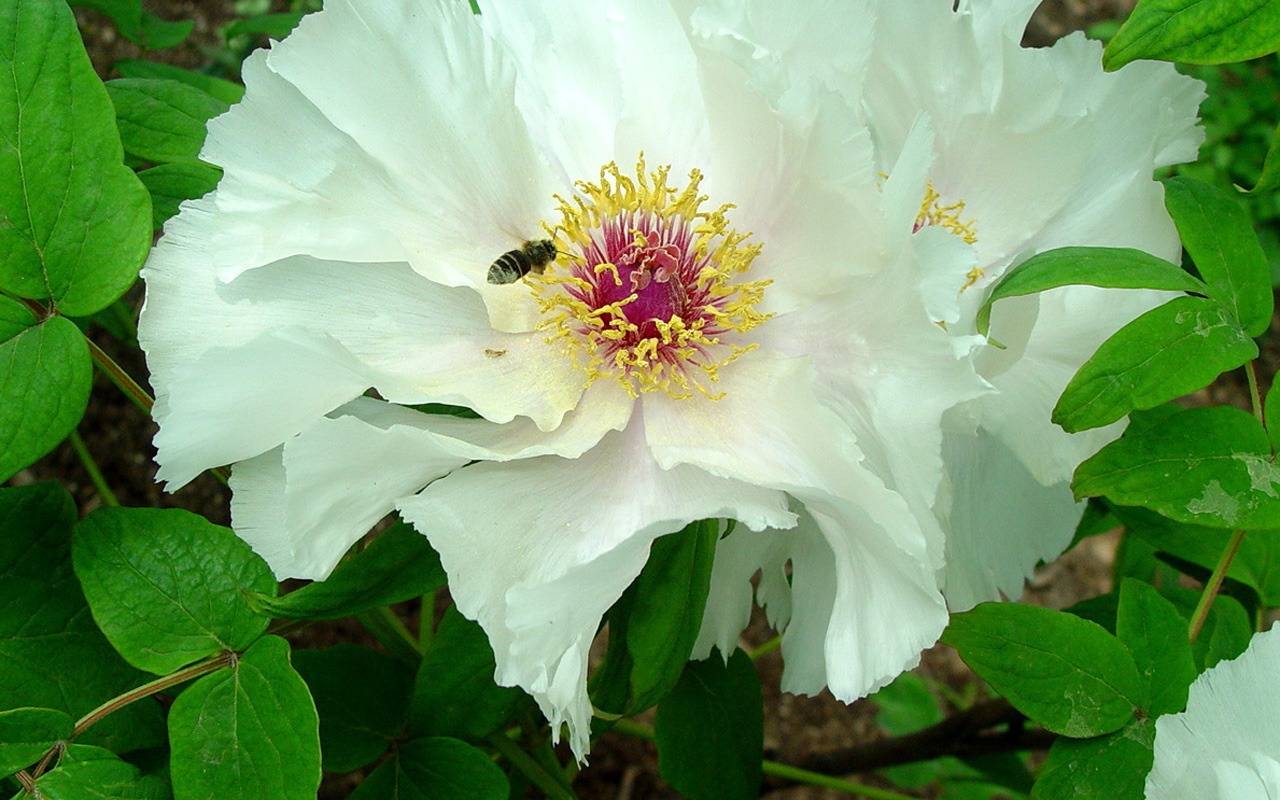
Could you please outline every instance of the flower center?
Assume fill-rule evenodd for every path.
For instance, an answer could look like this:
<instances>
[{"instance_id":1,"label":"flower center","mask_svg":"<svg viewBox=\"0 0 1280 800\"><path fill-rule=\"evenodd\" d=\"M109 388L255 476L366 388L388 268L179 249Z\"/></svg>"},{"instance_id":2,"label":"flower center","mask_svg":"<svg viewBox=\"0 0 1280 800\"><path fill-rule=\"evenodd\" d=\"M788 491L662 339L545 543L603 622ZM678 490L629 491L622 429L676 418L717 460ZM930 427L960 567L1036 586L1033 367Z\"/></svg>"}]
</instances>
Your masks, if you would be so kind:
<instances>
[{"instance_id":1,"label":"flower center","mask_svg":"<svg viewBox=\"0 0 1280 800\"><path fill-rule=\"evenodd\" d=\"M538 328L549 332L551 341L561 341L588 376L588 384L605 375L615 378L633 396L659 389L678 399L692 397L695 391L718 400L707 386L718 380L718 370L756 346L732 341L770 317L755 310L769 281L740 282L735 279L747 270L762 245L744 243L751 234L732 231L726 216L731 204L709 211L700 208L708 197L697 193L703 175L695 169L683 190L668 185L669 166L647 171L641 155L634 178L621 173L615 162L602 167L598 183L578 182L571 200L557 196L562 221L553 231L561 257L529 281L544 316Z\"/></svg>"},{"instance_id":2,"label":"flower center","mask_svg":"<svg viewBox=\"0 0 1280 800\"><path fill-rule=\"evenodd\" d=\"M959 237L967 244L975 244L978 240L976 222L972 219L964 219L965 200L958 200L949 204L944 202L941 195L930 182L926 186L926 191L920 210L914 223L913 232L927 226L940 227ZM966 274L966 280L959 290L962 293L975 284L986 274L981 268L975 267Z\"/></svg>"}]
</instances>

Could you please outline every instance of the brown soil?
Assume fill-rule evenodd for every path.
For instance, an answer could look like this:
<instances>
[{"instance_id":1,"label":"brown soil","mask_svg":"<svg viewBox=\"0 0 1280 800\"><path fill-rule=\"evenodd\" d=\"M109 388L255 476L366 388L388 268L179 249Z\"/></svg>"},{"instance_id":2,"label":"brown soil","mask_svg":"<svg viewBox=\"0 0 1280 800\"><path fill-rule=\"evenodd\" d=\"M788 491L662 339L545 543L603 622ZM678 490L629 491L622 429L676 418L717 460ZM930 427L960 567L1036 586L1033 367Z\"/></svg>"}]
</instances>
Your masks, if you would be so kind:
<instances>
[{"instance_id":1,"label":"brown soil","mask_svg":"<svg viewBox=\"0 0 1280 800\"><path fill-rule=\"evenodd\" d=\"M123 504L139 506L176 506L191 509L219 523L227 524L229 492L208 474L175 495L164 494L153 481L151 438L156 430L146 415L129 403L99 374L88 414L79 429ZM802 762L812 754L865 742L880 736L873 722L874 705L864 700L847 706L827 695L811 698L782 695L778 690L781 662L776 650L758 661L766 699L766 757L789 763ZM581 798L632 800L679 797L659 779L653 745L614 733L605 735L593 750L590 763L575 783ZM1108 590L1115 538L1099 536L1041 571L1028 589L1026 600L1058 608ZM208 53L222 43L217 30L233 17L229 0L146 0L145 6L165 19L196 19L196 33L181 47L153 56L181 66L198 67L208 62ZM1041 46L1068 32L1132 7L1132 0L1061 0L1046 2L1030 24L1025 42ZM102 503L72 450L64 445L14 479L14 483L58 479L72 492L85 514ZM140 57L138 48L117 35L111 25L95 12L76 12L96 69L105 77L112 77L111 66L115 59ZM918 672L934 681L959 687L974 680L950 649L940 646L926 652ZM338 641L372 642L355 624L316 625L293 637L298 647L326 646ZM846 796L825 789L767 784L765 796L779 800L813 800ZM94 339L136 377L146 374L140 354L118 345L103 333ZM359 777L327 778L321 798L345 797ZM743 634L744 647L755 647L773 636L761 618ZM1214 388L1214 400L1242 398L1241 381L1225 381L1223 389ZM856 775L858 781L890 787L877 775ZM288 10L283 0L278 0L273 10Z\"/></svg>"}]
</instances>

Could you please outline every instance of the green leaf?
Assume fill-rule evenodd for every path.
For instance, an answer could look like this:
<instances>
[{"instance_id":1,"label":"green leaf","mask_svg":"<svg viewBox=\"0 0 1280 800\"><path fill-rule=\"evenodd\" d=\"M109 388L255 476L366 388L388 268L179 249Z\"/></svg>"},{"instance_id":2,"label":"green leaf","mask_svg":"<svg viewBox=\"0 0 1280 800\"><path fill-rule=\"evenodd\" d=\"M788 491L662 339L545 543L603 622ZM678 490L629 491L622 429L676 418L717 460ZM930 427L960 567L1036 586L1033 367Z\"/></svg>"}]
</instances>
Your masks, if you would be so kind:
<instances>
[{"instance_id":1,"label":"green leaf","mask_svg":"<svg viewBox=\"0 0 1280 800\"><path fill-rule=\"evenodd\" d=\"M720 524L717 519L694 522L681 531L655 540L643 572L609 613L610 641L605 665L594 684L593 702L610 712L633 714L652 706L677 683L690 656L702 622Z\"/></svg>"},{"instance_id":2,"label":"green leaf","mask_svg":"<svg viewBox=\"0 0 1280 800\"><path fill-rule=\"evenodd\" d=\"M1273 306L1269 262L1259 243L1248 214L1236 193L1230 193L1184 175L1164 181L1166 206L1173 218L1186 249L1213 295L1233 310L1248 335L1258 337L1267 331L1271 321Z\"/></svg>"},{"instance_id":3,"label":"green leaf","mask_svg":"<svg viewBox=\"0 0 1280 800\"><path fill-rule=\"evenodd\" d=\"M1154 59L1199 64L1217 64L1256 58L1280 49L1280 2L1271 0L1141 0L1106 48L1103 59L1105 69L1113 71L1136 59Z\"/></svg>"},{"instance_id":4,"label":"green leaf","mask_svg":"<svg viewBox=\"0 0 1280 800\"><path fill-rule=\"evenodd\" d=\"M235 668L203 676L178 696L169 713L172 779L175 797L185 800L255 800L314 800L321 776L321 758L317 714L304 681L290 665L288 642L268 635L257 641L239 660Z\"/></svg>"},{"instance_id":5,"label":"green leaf","mask_svg":"<svg viewBox=\"0 0 1280 800\"><path fill-rule=\"evenodd\" d=\"M1119 526L1120 522L1103 502L1095 500L1087 503L1086 507L1067 550L1071 550L1080 542L1088 538L1110 532Z\"/></svg>"},{"instance_id":6,"label":"green leaf","mask_svg":"<svg viewBox=\"0 0 1280 800\"><path fill-rule=\"evenodd\" d=\"M74 729L74 720L63 711L44 708L20 708L7 711L0 711L0 777L11 775L36 763L57 742L69 739Z\"/></svg>"},{"instance_id":7,"label":"green leaf","mask_svg":"<svg viewBox=\"0 0 1280 800\"><path fill-rule=\"evenodd\" d=\"M1037 254L1006 274L992 290L986 301L978 311L976 321L978 331L985 336L988 331L992 304L999 299L1036 293L1068 285L1089 285L1106 288L1141 288L1180 291L1204 294L1207 290L1203 283L1176 265L1142 251L1127 248L1065 247Z\"/></svg>"},{"instance_id":8,"label":"green leaf","mask_svg":"<svg viewBox=\"0 0 1280 800\"><path fill-rule=\"evenodd\" d=\"M371 763L383 754L405 727L413 677L400 662L386 655L352 644L341 644L334 647L317 650L298 650L293 653L293 664L308 686L319 716L319 731L324 770L328 772L349 772Z\"/></svg>"},{"instance_id":9,"label":"green leaf","mask_svg":"<svg viewBox=\"0 0 1280 800\"><path fill-rule=\"evenodd\" d=\"M1212 570L1228 545L1233 532L1220 528L1211 528L1173 521L1145 509L1137 508L1119 508L1117 512L1126 525L1129 535L1176 559L1203 567L1206 573ZM1257 594L1266 608L1280 606L1280 530L1251 530L1244 536L1227 572L1227 578L1249 587Z\"/></svg>"},{"instance_id":10,"label":"green leaf","mask_svg":"<svg viewBox=\"0 0 1280 800\"><path fill-rule=\"evenodd\" d=\"M665 781L691 800L742 800L759 796L763 750L763 709L760 681L752 661L742 650L736 650L726 663L718 657L688 663L677 684L658 704L655 728L660 773Z\"/></svg>"},{"instance_id":11,"label":"green leaf","mask_svg":"<svg viewBox=\"0 0 1280 800\"><path fill-rule=\"evenodd\" d=\"M1186 621L1172 603L1162 597L1152 585L1126 578L1121 587L1117 623L1117 636L1129 649L1141 676L1148 685L1149 705L1144 711L1151 717L1180 711L1185 708L1188 688L1196 676Z\"/></svg>"},{"instance_id":12,"label":"green leaf","mask_svg":"<svg viewBox=\"0 0 1280 800\"><path fill-rule=\"evenodd\" d=\"M160 230L166 221L177 214L182 201L200 198L215 188L222 176L222 170L198 160L179 163L165 164L139 172L138 177L151 195L153 228Z\"/></svg>"},{"instance_id":13,"label":"green leaf","mask_svg":"<svg viewBox=\"0 0 1280 800\"><path fill-rule=\"evenodd\" d=\"M1114 636L1115 631L1119 600L1118 591L1114 590L1106 594L1097 596L1080 601L1065 609L1064 612L1082 618L1099 626Z\"/></svg>"},{"instance_id":14,"label":"green leaf","mask_svg":"<svg viewBox=\"0 0 1280 800\"><path fill-rule=\"evenodd\" d=\"M1264 421L1273 452L1280 450L1280 381L1274 381L1267 393L1264 403Z\"/></svg>"},{"instance_id":15,"label":"green leaf","mask_svg":"<svg viewBox=\"0 0 1280 800\"><path fill-rule=\"evenodd\" d=\"M223 650L243 649L265 631L268 622L251 611L240 595L246 590L270 591L277 585L267 565L235 533L184 510L115 507L98 509L80 523L73 539L73 562L96 621L117 650L134 666L162 675Z\"/></svg>"},{"instance_id":16,"label":"green leaf","mask_svg":"<svg viewBox=\"0 0 1280 800\"><path fill-rule=\"evenodd\" d=\"M149 677L126 665L95 627L72 570L69 546L77 511L69 495L53 482L12 488L0 488L0 610L0 709L36 706L60 710L77 719L111 698L144 683ZM164 737L158 704L148 699L129 704L93 726L77 740L103 744L121 752L160 745Z\"/></svg>"},{"instance_id":17,"label":"green leaf","mask_svg":"<svg viewBox=\"0 0 1280 800\"><path fill-rule=\"evenodd\" d=\"M680 680L684 666L689 659L702 623L720 525L719 520L707 520L691 524L679 533L662 537L654 542L646 566L635 582L635 596L627 626L627 646L634 662L631 674L631 699L635 711L652 706Z\"/></svg>"},{"instance_id":18,"label":"green leaf","mask_svg":"<svg viewBox=\"0 0 1280 800\"><path fill-rule=\"evenodd\" d=\"M124 761L109 751L99 748L71 744L57 768L41 776L36 782L37 796L43 800L170 800L170 792L165 782L155 776L144 776L138 767Z\"/></svg>"},{"instance_id":19,"label":"green leaf","mask_svg":"<svg viewBox=\"0 0 1280 800\"><path fill-rule=\"evenodd\" d=\"M1249 615L1240 603L1228 596L1219 595L1214 600L1199 636L1192 647L1197 666L1201 671L1211 668L1221 661L1237 658L1246 650L1254 632Z\"/></svg>"},{"instance_id":20,"label":"green leaf","mask_svg":"<svg viewBox=\"0 0 1280 800\"><path fill-rule=\"evenodd\" d=\"M893 736L903 736L920 730L941 721L943 717L936 700L922 679L913 673L907 672L902 674L889 685L881 689L869 698L876 706L878 710L875 718L877 725ZM894 785L909 788L922 787L940 778L944 768L942 759L896 766L883 771Z\"/></svg>"},{"instance_id":21,"label":"green leaf","mask_svg":"<svg viewBox=\"0 0 1280 800\"><path fill-rule=\"evenodd\" d=\"M447 579L437 555L424 536L405 522L388 529L364 550L344 562L324 581L313 583L279 598L257 594L248 595L250 605L258 614L281 619L338 619L407 600L429 593L443 586Z\"/></svg>"},{"instance_id":22,"label":"green leaf","mask_svg":"<svg viewBox=\"0 0 1280 800\"><path fill-rule=\"evenodd\" d=\"M121 59L113 64L114 69L126 78L149 78L175 80L185 83L201 90L228 105L236 103L244 96L244 86L211 75L157 62L129 59Z\"/></svg>"},{"instance_id":23,"label":"green leaf","mask_svg":"<svg viewBox=\"0 0 1280 800\"><path fill-rule=\"evenodd\" d=\"M1261 172L1253 188L1243 192L1247 195L1258 195L1270 192L1280 185L1280 126L1277 126L1273 134L1272 140L1265 157Z\"/></svg>"},{"instance_id":24,"label":"green leaf","mask_svg":"<svg viewBox=\"0 0 1280 800\"><path fill-rule=\"evenodd\" d=\"M1217 527L1254 529L1280 527L1280 472L1270 461L1270 445L1261 425L1249 414L1233 407L1220 406L1185 410L1139 435L1126 435L1108 445L1077 468L1072 486L1077 498L1105 495L1116 504L1147 507L1175 520Z\"/></svg>"},{"instance_id":25,"label":"green leaf","mask_svg":"<svg viewBox=\"0 0 1280 800\"><path fill-rule=\"evenodd\" d=\"M958 650L966 664L1010 701L1014 707L1049 730L1073 738L1096 736L1117 730L1132 719L1136 710L1145 706L1146 698L1133 658L1123 644L1098 625L1072 615L1043 608L1009 603L984 603L967 612L954 615L941 640Z\"/></svg>"},{"instance_id":26,"label":"green leaf","mask_svg":"<svg viewBox=\"0 0 1280 800\"><path fill-rule=\"evenodd\" d=\"M70 0L71 5L96 10L110 17L123 37L147 49L167 49L183 42L194 28L194 20L167 22L142 9L141 0Z\"/></svg>"},{"instance_id":27,"label":"green leaf","mask_svg":"<svg viewBox=\"0 0 1280 800\"><path fill-rule=\"evenodd\" d=\"M224 37L229 40L237 36L246 35L266 35L275 40L282 40L295 28L305 14L301 12L262 14L252 17L238 20L228 25L224 31Z\"/></svg>"},{"instance_id":28,"label":"green leaf","mask_svg":"<svg viewBox=\"0 0 1280 800\"><path fill-rule=\"evenodd\" d=\"M186 83L168 79L144 78L124 78L106 82L108 94L114 106L124 152L152 162L165 163L196 159L205 140L207 120L227 111L228 105L205 92Z\"/></svg>"},{"instance_id":29,"label":"green leaf","mask_svg":"<svg viewBox=\"0 0 1280 800\"><path fill-rule=\"evenodd\" d=\"M876 723L893 736L901 736L917 731L941 721L944 717L938 707L938 702L921 678L913 673L907 672L902 674L890 684L878 691L869 698L878 708Z\"/></svg>"},{"instance_id":30,"label":"green leaf","mask_svg":"<svg viewBox=\"0 0 1280 800\"><path fill-rule=\"evenodd\" d=\"M0 296L0 343L8 341L37 323L37 319L33 312L22 303L4 296Z\"/></svg>"},{"instance_id":31,"label":"green leaf","mask_svg":"<svg viewBox=\"0 0 1280 800\"><path fill-rule=\"evenodd\" d=\"M415 682L410 710L409 731L414 736L451 736L475 740L482 739L500 728L530 701L518 687L499 687L494 680L496 666L493 652L486 635L478 624L462 616L454 606L446 611L430 649L422 660Z\"/></svg>"},{"instance_id":32,"label":"green leaf","mask_svg":"<svg viewBox=\"0 0 1280 800\"><path fill-rule=\"evenodd\" d=\"M1159 557L1158 550L1142 538L1127 531L1122 537L1117 548L1112 573L1113 583L1118 583L1124 578L1134 578L1155 585L1163 586L1176 584L1180 579L1181 572ZM1144 509L1132 507L1123 510L1140 512L1164 519Z\"/></svg>"},{"instance_id":33,"label":"green leaf","mask_svg":"<svg viewBox=\"0 0 1280 800\"><path fill-rule=\"evenodd\" d=\"M108 306L132 284L151 244L150 213L147 194L131 170L124 166L112 106L86 55L70 9L64 3L35 0L7 0L0 5L0 140L6 143L0 150L0 289L22 297L43 300L51 297L64 314L84 316Z\"/></svg>"},{"instance_id":34,"label":"green leaf","mask_svg":"<svg viewBox=\"0 0 1280 800\"><path fill-rule=\"evenodd\" d=\"M1054 409L1051 420L1070 433L1100 427L1119 420L1132 410L1151 408L1204 387L1223 372L1240 366L1258 356L1257 345L1240 327L1228 308L1215 299L1182 296L1141 315L1106 340L1070 381Z\"/></svg>"},{"instance_id":35,"label":"green leaf","mask_svg":"<svg viewBox=\"0 0 1280 800\"><path fill-rule=\"evenodd\" d=\"M349 800L507 800L510 789L506 777L485 753L468 744L454 739L437 737L411 740L397 748L391 759L380 765L350 795Z\"/></svg>"},{"instance_id":36,"label":"green leaf","mask_svg":"<svg viewBox=\"0 0 1280 800\"><path fill-rule=\"evenodd\" d=\"M1153 761L1154 722L1150 719L1132 720L1122 729L1102 737L1082 740L1060 738L1053 743L1031 795L1033 800L1078 800L1084 798L1106 798L1110 800L1143 800L1145 779Z\"/></svg>"},{"instance_id":37,"label":"green leaf","mask_svg":"<svg viewBox=\"0 0 1280 800\"><path fill-rule=\"evenodd\" d=\"M92 381L92 360L84 337L71 320L53 316L41 324L30 327L0 343L0 481L6 480L47 453L75 429L86 409ZM2 327L12 330L15 301L0 297L0 307L7 319Z\"/></svg>"}]
</instances>

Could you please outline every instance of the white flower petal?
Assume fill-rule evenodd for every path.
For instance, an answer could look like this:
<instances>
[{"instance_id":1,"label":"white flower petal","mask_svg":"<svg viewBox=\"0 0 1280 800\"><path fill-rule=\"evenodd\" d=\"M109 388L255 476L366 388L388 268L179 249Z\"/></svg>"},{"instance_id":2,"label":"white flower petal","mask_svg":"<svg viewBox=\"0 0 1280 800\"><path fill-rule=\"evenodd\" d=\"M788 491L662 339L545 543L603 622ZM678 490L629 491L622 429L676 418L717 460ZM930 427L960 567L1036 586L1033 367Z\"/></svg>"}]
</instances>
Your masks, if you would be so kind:
<instances>
[{"instance_id":1,"label":"white flower petal","mask_svg":"<svg viewBox=\"0 0 1280 800\"><path fill-rule=\"evenodd\" d=\"M946 610L928 563L918 555L901 550L892 538L858 508L841 502L830 509L836 516L821 512L826 503L803 497L812 519L802 515L800 525L793 531L781 533L792 568L789 611L781 646L785 663L782 690L815 695L826 686L836 698L850 702L874 691L917 663L922 650L934 644L947 622ZM765 564L765 574L778 573L776 566Z\"/></svg>"},{"instance_id":2,"label":"white flower petal","mask_svg":"<svg viewBox=\"0 0 1280 800\"><path fill-rule=\"evenodd\" d=\"M881 203L886 217L885 224L891 229L901 231L910 230L918 217L934 155L935 132L927 113L921 112L916 117L906 135L896 159L884 181Z\"/></svg>"},{"instance_id":3,"label":"white flower petal","mask_svg":"<svg viewBox=\"0 0 1280 800\"><path fill-rule=\"evenodd\" d=\"M553 429L579 399L586 377L539 333L501 333L490 328L484 305L471 289L446 287L427 279L402 264L356 264L294 257L245 274L226 285L209 274L198 237L203 227L184 224L171 230L156 250L145 272L149 293L140 334L157 386L180 388L177 376L214 348L238 348L258 339L263 360L273 359L260 337L271 331L303 330L313 337L336 341L349 354L351 371L364 376L363 385L338 400L342 402L372 386L386 399L404 403L437 402L468 406L492 420L507 421L518 415L531 418L543 429ZM223 360L230 371L219 380L232 383L258 363ZM258 395L262 414L270 414L279 401L269 393ZM293 361L299 353L286 349L273 357ZM248 457L277 444L279 440L238 457ZM260 413L241 405L235 413ZM526 293L523 286L501 288ZM287 369L302 370L303 364L290 364Z\"/></svg>"},{"instance_id":4,"label":"white flower petal","mask_svg":"<svg viewBox=\"0 0 1280 800\"><path fill-rule=\"evenodd\" d=\"M865 0L818 0L797 5L783 5L765 0L716 0L698 7L691 15L691 28L712 47L733 57L735 62L752 75L752 84L763 96L780 98L794 87L817 81L857 103L860 99L867 58L872 48L875 14Z\"/></svg>"},{"instance_id":5,"label":"white flower petal","mask_svg":"<svg viewBox=\"0 0 1280 800\"><path fill-rule=\"evenodd\" d=\"M740 69L716 53L705 56L702 79L712 131L713 151L704 186L715 201L735 204L729 216L737 230L753 234L751 240L764 246L748 273L751 280L773 280L764 298L769 311L788 312L813 298L838 290L858 274L873 271L879 263L876 257L885 246L871 142L859 110L831 91L798 92L786 109L774 110L764 98L746 89Z\"/></svg>"},{"instance_id":6,"label":"white flower petal","mask_svg":"<svg viewBox=\"0 0 1280 800\"><path fill-rule=\"evenodd\" d=\"M788 491L802 486L838 495L853 494L847 472L861 457L847 428L817 400L813 390L814 374L804 360L758 351L723 369L714 390L724 395L718 399L699 396L678 400L657 392L642 396L647 441L658 463L668 469L680 464L691 464L725 477Z\"/></svg>"},{"instance_id":7,"label":"white flower petal","mask_svg":"<svg viewBox=\"0 0 1280 800\"><path fill-rule=\"evenodd\" d=\"M528 121L531 136L536 138L564 184L595 178L601 166L617 159L624 170L642 150L651 164L672 164L677 175L704 163L708 145L706 126L699 116L704 104L697 78L698 67L678 17L668 2L638 3L608 0L587 5L571 0L549 0L536 3L486 2L479 21L514 61L517 77L515 103Z\"/></svg>"},{"instance_id":8,"label":"white flower petal","mask_svg":"<svg viewBox=\"0 0 1280 800\"><path fill-rule=\"evenodd\" d=\"M419 491L424 485L466 463L468 457L458 455L436 437L418 429L400 425L382 428L351 415L359 407L345 406L341 417L320 419L276 449L235 466L230 483L233 490L232 516L235 529L270 565L277 578L325 579L348 549L396 506L396 502Z\"/></svg>"},{"instance_id":9,"label":"white flower petal","mask_svg":"<svg viewBox=\"0 0 1280 800\"><path fill-rule=\"evenodd\" d=\"M416 428L453 441L447 447L471 460L506 461L545 455L555 455L570 459L579 457L596 445L607 432L624 430L631 416L635 402L615 381L597 381L587 389L575 410L566 415L562 424L548 432L541 431L531 420L521 418L502 424L441 414L431 414L365 397L357 398L334 413L350 413L383 428L400 425Z\"/></svg>"},{"instance_id":10,"label":"white flower petal","mask_svg":"<svg viewBox=\"0 0 1280 800\"><path fill-rule=\"evenodd\" d=\"M699 660L709 657L714 646L726 658L733 653L738 639L750 620L753 597L751 578L767 564L784 563L788 533L776 531L755 532L737 526L728 536L722 536L717 542L708 595L699 634L692 651L692 659Z\"/></svg>"},{"instance_id":11,"label":"white flower petal","mask_svg":"<svg viewBox=\"0 0 1280 800\"><path fill-rule=\"evenodd\" d=\"M945 624L945 609L934 579L934 561L919 519L911 514L902 498L859 464L859 451L841 420L816 401L811 389L812 374L801 361L756 353L724 370L718 389L725 392L723 399L678 401L652 395L643 398L647 439L660 465L693 464L723 476L785 490L801 501L817 522L809 532L783 532L794 569L791 612L783 647L787 665L783 688L812 694L827 685L839 699L853 700L888 682L917 659L921 649L933 643Z\"/></svg>"},{"instance_id":12,"label":"white flower petal","mask_svg":"<svg viewBox=\"0 0 1280 800\"><path fill-rule=\"evenodd\" d=\"M746 600L749 611L750 576L762 569L758 598L768 611L770 622L783 631L782 646L785 665L781 687L786 691L813 695L828 687L837 698L849 702L871 693L917 663L921 651L935 642L946 623L946 610L929 570L921 559L897 549L876 525L850 505L842 505L840 520L821 513L801 513L799 525L792 530L763 533L736 531L718 544L712 588L694 656L705 657L715 645L724 653L732 652Z\"/></svg>"},{"instance_id":13,"label":"white flower petal","mask_svg":"<svg viewBox=\"0 0 1280 800\"><path fill-rule=\"evenodd\" d=\"M349 2L334 2L327 13L308 16L284 45L257 53L245 63L246 99L212 123L202 157L224 167L225 175L211 201L219 210L217 229L204 232L209 265L224 279L296 253L347 261L409 261L423 274L451 285L473 285L484 294L505 329L516 329L511 293L496 292L483 278L495 257L536 235L552 204L549 172L529 147L522 119L510 102L514 77L464 7L446 3L421 4L392 0L355 9ZM336 74L328 67L336 58L349 58L351 67ZM406 102L401 95L416 86L426 97ZM265 214L274 224L260 224Z\"/></svg>"},{"instance_id":14,"label":"white flower petal","mask_svg":"<svg viewBox=\"0 0 1280 800\"><path fill-rule=\"evenodd\" d=\"M1235 768L1219 773L1219 764L1239 764L1257 777L1252 783L1272 789L1280 785L1276 759L1280 751L1280 694L1275 691L1277 670L1280 666L1280 626L1254 636L1247 650L1235 660L1221 662L1200 675L1190 687L1186 712L1158 717L1154 743L1154 763L1145 783L1146 800L1268 800L1275 794L1220 794L1218 781L1225 776L1227 785L1243 781L1244 774Z\"/></svg>"},{"instance_id":15,"label":"white flower petal","mask_svg":"<svg viewBox=\"0 0 1280 800\"><path fill-rule=\"evenodd\" d=\"M853 430L861 457L861 466L908 502L927 537L931 563L941 567L944 540L931 511L943 477L941 419L948 409L989 392L990 387L975 374L967 361L956 358L948 336L926 314L912 276L915 248L902 250L893 270L864 278L845 293L811 303L802 314L783 315L768 323L767 346L795 354L807 353L820 376L816 382L823 403L835 412L842 426ZM859 501L876 493L866 489L850 496Z\"/></svg>"},{"instance_id":16,"label":"white flower petal","mask_svg":"<svg viewBox=\"0 0 1280 800\"><path fill-rule=\"evenodd\" d=\"M1068 545L1085 506L1074 501L1068 482L1045 486L1036 481L1017 457L1006 446L985 431L970 433L949 433L944 441L944 454L950 485L940 509L947 529L945 574L943 585L949 608L954 612L964 611L979 603L1004 596L1016 599L1038 562L1056 558Z\"/></svg>"},{"instance_id":17,"label":"white flower petal","mask_svg":"<svg viewBox=\"0 0 1280 800\"><path fill-rule=\"evenodd\" d=\"M1017 302L1024 298L1002 301L994 307L997 312L1003 304L1012 309L1038 304L1038 316L1021 358L1010 360L1010 356L989 347L978 359L978 369L998 390L979 401L983 425L1017 454L1040 483L1047 485L1068 480L1079 463L1122 433L1125 421L1071 435L1048 422L1060 395L1076 372L1104 340L1124 324L1166 299L1170 293L1075 286L1042 293L1029 304ZM1013 325L997 327L993 312L992 335L1003 343ZM1020 340L1016 334L1007 340L1014 345Z\"/></svg>"},{"instance_id":18,"label":"white flower petal","mask_svg":"<svg viewBox=\"0 0 1280 800\"><path fill-rule=\"evenodd\" d=\"M291 330L262 334L242 347L213 349L171 373L165 392L158 392L152 415L160 427L154 439L160 468L156 476L171 492L186 484L205 469L247 459L273 448L337 406L364 392L372 382L362 364L335 340Z\"/></svg>"},{"instance_id":19,"label":"white flower petal","mask_svg":"<svg viewBox=\"0 0 1280 800\"><path fill-rule=\"evenodd\" d=\"M644 566L650 541L697 519L734 517L750 528L785 527L794 521L783 494L714 477L691 467L659 468L644 450L642 426L635 419L625 432L612 434L578 459L543 457L514 462L474 464L428 486L421 494L400 502L400 513L431 539L451 577L451 593L463 614L480 622L488 634L498 662L496 679L503 685L520 685L534 695L556 731L562 722L569 722L571 744L579 757L585 755L591 710L585 691L587 649L602 616Z\"/></svg>"},{"instance_id":20,"label":"white flower petal","mask_svg":"<svg viewBox=\"0 0 1280 800\"><path fill-rule=\"evenodd\" d=\"M396 0L373 3L332 0L323 13L307 16L284 44L269 51L266 66L297 89L331 125L357 144L377 165L360 171L363 180L373 183L360 194L390 193L386 224L405 250L405 258L422 274L449 285L483 286L488 267L499 254L536 235L553 206L552 193L563 184L553 183L546 165L531 146L527 125L513 103L516 67L482 31L480 24L465 4L453 2L426 3ZM328 197L323 200L347 206L361 198Z\"/></svg>"}]
</instances>

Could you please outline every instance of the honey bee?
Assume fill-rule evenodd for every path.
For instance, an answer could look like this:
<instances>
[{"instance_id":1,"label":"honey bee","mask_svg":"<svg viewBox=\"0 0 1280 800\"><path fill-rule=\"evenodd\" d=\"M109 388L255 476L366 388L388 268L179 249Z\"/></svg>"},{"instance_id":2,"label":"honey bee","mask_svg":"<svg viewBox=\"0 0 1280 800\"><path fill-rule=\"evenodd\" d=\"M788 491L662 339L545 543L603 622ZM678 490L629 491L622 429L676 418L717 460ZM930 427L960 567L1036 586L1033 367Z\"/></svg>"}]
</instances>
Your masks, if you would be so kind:
<instances>
[{"instance_id":1,"label":"honey bee","mask_svg":"<svg viewBox=\"0 0 1280 800\"><path fill-rule=\"evenodd\" d=\"M546 266L556 258L557 252L553 241L549 239L528 240L518 249L511 250L498 257L488 270L487 283L501 285L513 283L531 272L538 274L542 273Z\"/></svg>"}]
</instances>

